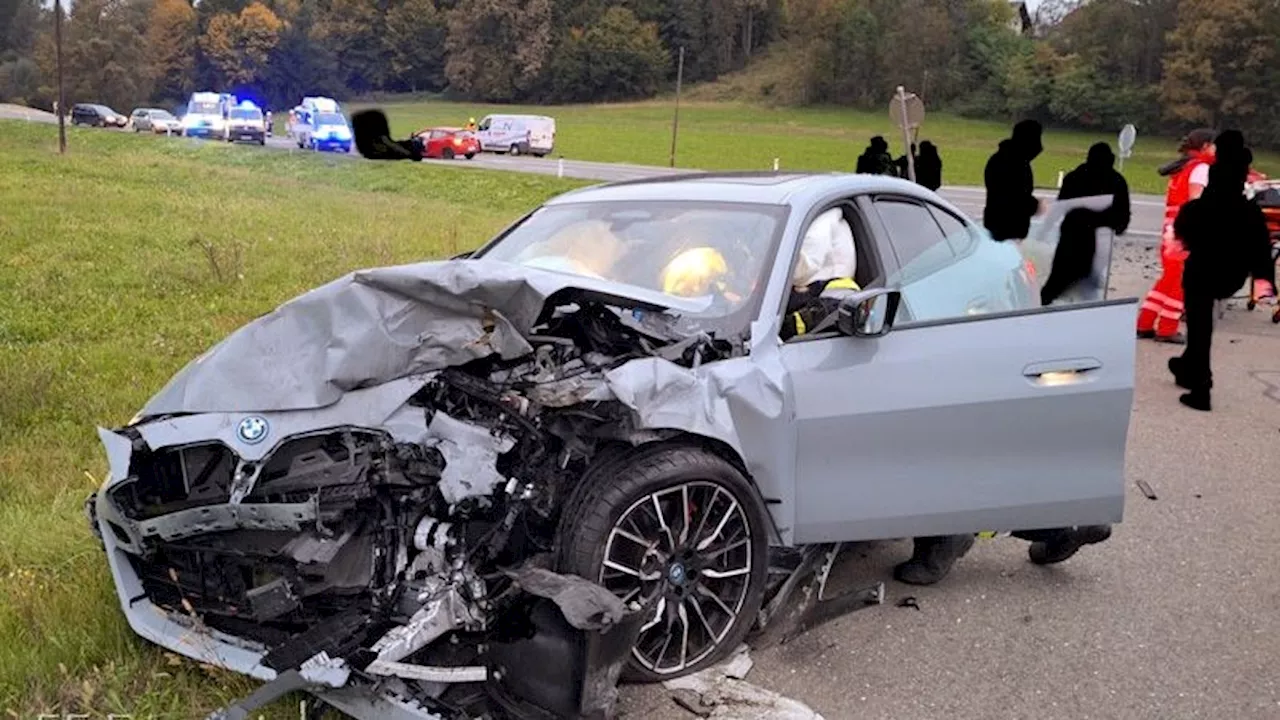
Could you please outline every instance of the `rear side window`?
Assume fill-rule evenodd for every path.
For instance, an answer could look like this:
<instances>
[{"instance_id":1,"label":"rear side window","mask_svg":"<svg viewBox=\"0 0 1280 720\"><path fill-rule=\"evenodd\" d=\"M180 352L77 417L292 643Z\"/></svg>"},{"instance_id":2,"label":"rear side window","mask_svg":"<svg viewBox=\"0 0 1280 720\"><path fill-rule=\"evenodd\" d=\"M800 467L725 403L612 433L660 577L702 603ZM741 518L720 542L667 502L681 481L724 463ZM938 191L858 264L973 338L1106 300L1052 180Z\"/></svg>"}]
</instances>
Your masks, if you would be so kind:
<instances>
[{"instance_id":1,"label":"rear side window","mask_svg":"<svg viewBox=\"0 0 1280 720\"><path fill-rule=\"evenodd\" d=\"M916 202L892 199L876 199L875 208L887 231L901 269L901 282L908 282L937 268L939 263L944 265L952 261L955 257L942 231L929 210Z\"/></svg>"}]
</instances>

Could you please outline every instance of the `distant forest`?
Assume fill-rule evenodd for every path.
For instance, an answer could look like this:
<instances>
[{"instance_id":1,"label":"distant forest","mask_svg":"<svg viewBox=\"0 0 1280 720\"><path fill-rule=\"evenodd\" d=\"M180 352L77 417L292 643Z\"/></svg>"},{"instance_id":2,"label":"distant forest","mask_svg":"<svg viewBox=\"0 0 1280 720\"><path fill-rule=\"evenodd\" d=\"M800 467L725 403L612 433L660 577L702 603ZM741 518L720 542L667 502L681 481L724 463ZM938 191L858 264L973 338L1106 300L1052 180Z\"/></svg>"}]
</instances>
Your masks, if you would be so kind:
<instances>
[{"instance_id":1,"label":"distant forest","mask_svg":"<svg viewBox=\"0 0 1280 720\"><path fill-rule=\"evenodd\" d=\"M74 0L63 30L67 102L103 102L123 111L147 103L173 105L195 89L247 92L279 109L293 105L305 93L347 98L378 92L436 92L477 101L543 103L615 101L650 97L673 87L678 49L684 48L686 82L710 81L766 57L785 71L763 88L762 99L769 102L882 108L898 83L925 94L930 107L983 118L1036 118L1054 125L1114 130L1129 121L1148 131L1180 132L1194 126L1242 127L1256 144L1280 147L1280 0L1043 0L1029 19L1020 4L1001 0L342 0ZM50 108L55 94L51 11L39 0L0 0L0 100Z\"/></svg>"}]
</instances>

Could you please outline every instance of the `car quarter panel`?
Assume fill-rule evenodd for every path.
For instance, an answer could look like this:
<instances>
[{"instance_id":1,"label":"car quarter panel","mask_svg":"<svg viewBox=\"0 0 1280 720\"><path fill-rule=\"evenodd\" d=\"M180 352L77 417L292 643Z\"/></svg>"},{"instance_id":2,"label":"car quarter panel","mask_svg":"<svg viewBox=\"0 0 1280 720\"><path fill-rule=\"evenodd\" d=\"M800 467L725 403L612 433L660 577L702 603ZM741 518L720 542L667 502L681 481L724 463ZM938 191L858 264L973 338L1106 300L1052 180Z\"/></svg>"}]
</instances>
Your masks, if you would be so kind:
<instances>
[{"instance_id":1,"label":"car quarter panel","mask_svg":"<svg viewBox=\"0 0 1280 720\"><path fill-rule=\"evenodd\" d=\"M1122 518L1125 444L1132 400L1135 350L1132 338L1135 304L1125 301L976 318L897 329L878 339L838 337L786 344L781 351L794 401L798 452L796 542L846 541L1000 530L1017 530L1116 522Z\"/></svg>"}]
</instances>

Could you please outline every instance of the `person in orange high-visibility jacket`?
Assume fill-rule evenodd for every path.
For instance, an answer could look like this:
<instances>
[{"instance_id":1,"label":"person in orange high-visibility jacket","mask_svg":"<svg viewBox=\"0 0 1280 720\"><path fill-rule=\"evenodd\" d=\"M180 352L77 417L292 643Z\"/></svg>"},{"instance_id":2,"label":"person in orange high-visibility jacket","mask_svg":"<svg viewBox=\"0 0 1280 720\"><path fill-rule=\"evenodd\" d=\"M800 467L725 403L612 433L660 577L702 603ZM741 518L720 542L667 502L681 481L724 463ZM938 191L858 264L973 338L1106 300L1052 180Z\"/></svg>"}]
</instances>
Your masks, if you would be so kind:
<instances>
[{"instance_id":1,"label":"person in orange high-visibility jacket","mask_svg":"<svg viewBox=\"0 0 1280 720\"><path fill-rule=\"evenodd\" d=\"M1137 324L1137 337L1175 344L1185 344L1185 337L1178 331L1185 309L1182 281L1187 251L1174 229L1174 222L1183 205L1201 195L1208 183L1208 172L1215 154L1214 135L1211 130L1202 129L1191 132L1184 140L1180 148L1182 158L1159 169L1162 175L1170 176L1166 197L1166 206L1162 232L1160 250L1163 272L1140 306Z\"/></svg>"}]
</instances>

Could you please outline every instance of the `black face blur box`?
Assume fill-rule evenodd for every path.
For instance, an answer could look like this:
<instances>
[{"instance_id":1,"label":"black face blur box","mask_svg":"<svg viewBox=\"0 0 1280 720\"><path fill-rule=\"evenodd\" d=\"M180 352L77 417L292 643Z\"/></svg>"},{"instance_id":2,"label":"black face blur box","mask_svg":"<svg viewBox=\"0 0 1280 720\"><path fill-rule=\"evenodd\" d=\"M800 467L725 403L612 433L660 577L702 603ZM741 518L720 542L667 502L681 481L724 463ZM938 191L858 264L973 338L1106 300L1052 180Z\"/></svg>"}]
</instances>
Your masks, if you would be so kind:
<instances>
[{"instance_id":1,"label":"black face blur box","mask_svg":"<svg viewBox=\"0 0 1280 720\"><path fill-rule=\"evenodd\" d=\"M414 138L402 141L391 140L389 124L384 113L379 110L368 110L355 113L351 119L354 138L357 149L363 157L373 160L422 160L422 142Z\"/></svg>"}]
</instances>

